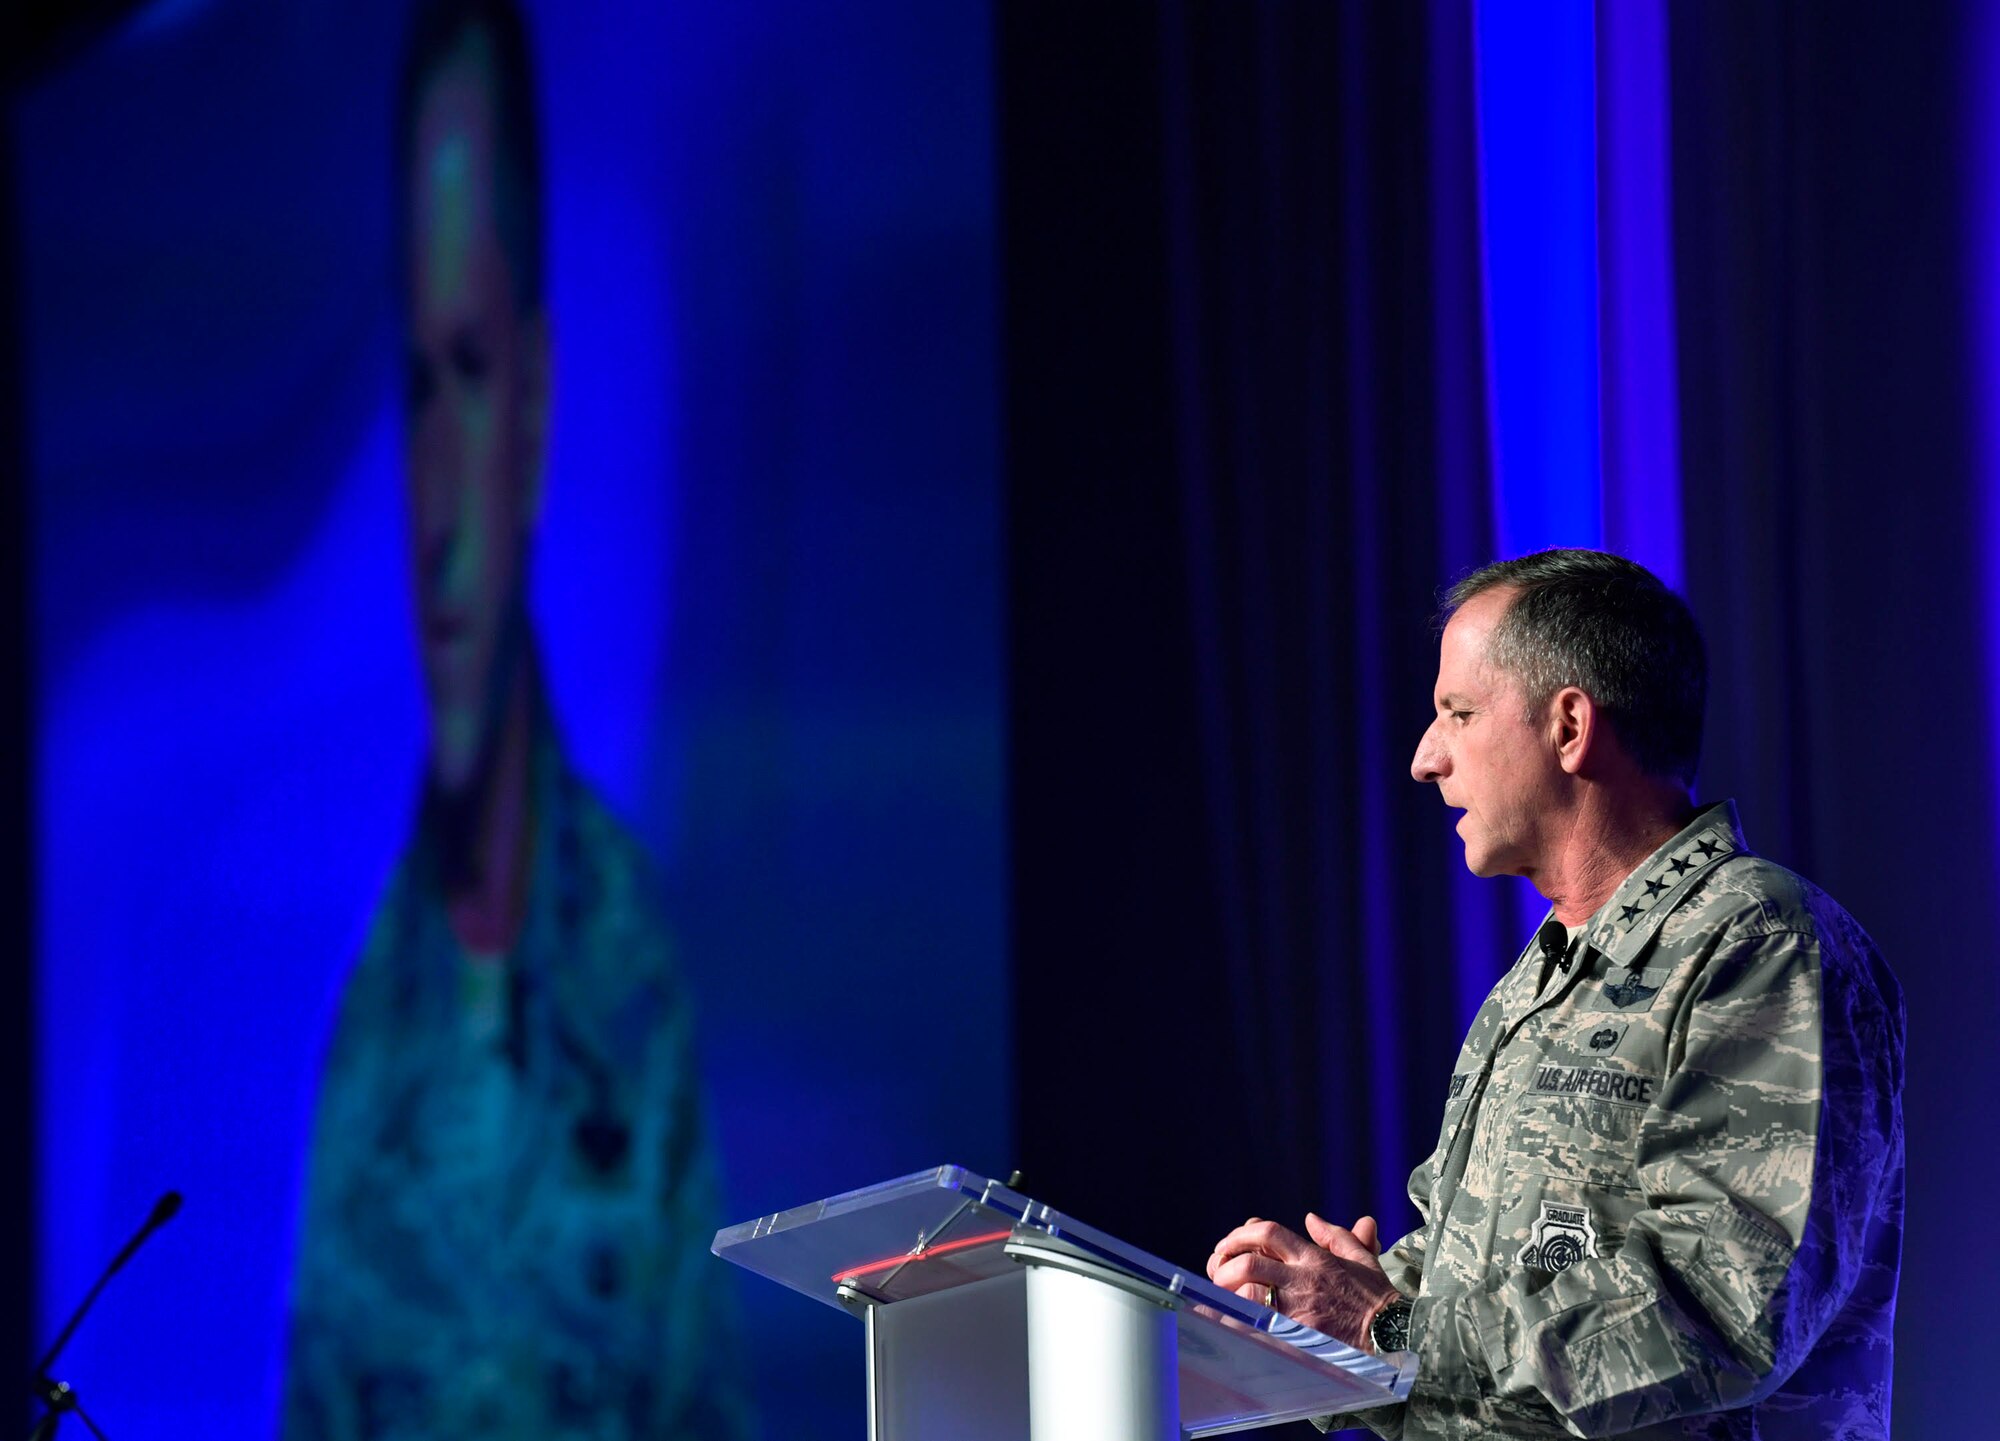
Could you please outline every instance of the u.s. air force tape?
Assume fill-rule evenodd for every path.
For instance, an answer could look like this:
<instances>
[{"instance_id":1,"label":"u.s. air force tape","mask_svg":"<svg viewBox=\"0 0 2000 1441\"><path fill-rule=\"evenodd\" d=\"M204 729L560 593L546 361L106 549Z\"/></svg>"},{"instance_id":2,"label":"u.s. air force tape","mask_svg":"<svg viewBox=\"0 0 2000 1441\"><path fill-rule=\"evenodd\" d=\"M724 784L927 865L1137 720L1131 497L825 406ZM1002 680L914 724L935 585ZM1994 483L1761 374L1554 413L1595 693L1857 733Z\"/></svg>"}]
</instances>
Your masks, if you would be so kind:
<instances>
[{"instance_id":1,"label":"u.s. air force tape","mask_svg":"<svg viewBox=\"0 0 2000 1441\"><path fill-rule=\"evenodd\" d=\"M1570 1066L1550 1065L1537 1068L1532 1088L1534 1092L1544 1094L1584 1095L1635 1106L1650 1105L1659 1078L1588 1065Z\"/></svg>"}]
</instances>

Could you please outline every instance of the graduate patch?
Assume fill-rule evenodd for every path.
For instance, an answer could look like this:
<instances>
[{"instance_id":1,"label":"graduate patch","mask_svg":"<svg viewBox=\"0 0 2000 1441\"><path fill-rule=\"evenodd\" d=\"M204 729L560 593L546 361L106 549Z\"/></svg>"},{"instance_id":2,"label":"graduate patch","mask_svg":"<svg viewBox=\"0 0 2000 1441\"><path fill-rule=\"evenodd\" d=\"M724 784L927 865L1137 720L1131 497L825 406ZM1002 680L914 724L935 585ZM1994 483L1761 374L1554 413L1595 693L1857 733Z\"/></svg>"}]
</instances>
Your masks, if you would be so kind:
<instances>
[{"instance_id":1,"label":"graduate patch","mask_svg":"<svg viewBox=\"0 0 2000 1441\"><path fill-rule=\"evenodd\" d=\"M1532 1227L1530 1241L1516 1256L1517 1261L1528 1268L1553 1273L1565 1271L1582 1258L1598 1256L1596 1235L1588 1209L1544 1200L1541 1204L1541 1214Z\"/></svg>"}]
</instances>

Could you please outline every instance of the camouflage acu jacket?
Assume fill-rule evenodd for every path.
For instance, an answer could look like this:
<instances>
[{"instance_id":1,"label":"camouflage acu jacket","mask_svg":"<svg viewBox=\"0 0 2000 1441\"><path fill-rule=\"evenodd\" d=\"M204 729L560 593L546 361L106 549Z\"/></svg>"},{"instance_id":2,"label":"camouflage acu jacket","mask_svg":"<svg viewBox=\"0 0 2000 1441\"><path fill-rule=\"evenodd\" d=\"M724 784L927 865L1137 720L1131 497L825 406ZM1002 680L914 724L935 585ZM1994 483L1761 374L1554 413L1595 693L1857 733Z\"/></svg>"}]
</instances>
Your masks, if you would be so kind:
<instances>
[{"instance_id":1,"label":"camouflage acu jacket","mask_svg":"<svg viewBox=\"0 0 2000 1441\"><path fill-rule=\"evenodd\" d=\"M689 1007L639 848L567 765L545 715L537 731L533 780L537 821L524 925L504 961L470 967L445 918L434 825L428 811L387 889L346 989L320 1085L293 1291L283 1424L285 1441L398 1441L421 1437L734 1440L748 1433L727 1315L711 1281L716 1175L700 1106Z\"/></svg>"},{"instance_id":2,"label":"camouflage acu jacket","mask_svg":"<svg viewBox=\"0 0 2000 1441\"><path fill-rule=\"evenodd\" d=\"M1567 974L1531 943L1476 1016L1453 1073L1435 1152L1411 1174L1410 1193L1426 1223L1383 1255L1390 1278L1415 1301L1411 1335L1421 1365L1409 1402L1362 1418L1386 1435L1405 1438L1639 1435L1684 1438L1867 1438L1888 1436L1893 1314L1903 1213L1903 1008L1899 986L1861 927L1815 886L1746 850L1732 803L1710 807L1633 873L1585 926Z\"/></svg>"}]
</instances>

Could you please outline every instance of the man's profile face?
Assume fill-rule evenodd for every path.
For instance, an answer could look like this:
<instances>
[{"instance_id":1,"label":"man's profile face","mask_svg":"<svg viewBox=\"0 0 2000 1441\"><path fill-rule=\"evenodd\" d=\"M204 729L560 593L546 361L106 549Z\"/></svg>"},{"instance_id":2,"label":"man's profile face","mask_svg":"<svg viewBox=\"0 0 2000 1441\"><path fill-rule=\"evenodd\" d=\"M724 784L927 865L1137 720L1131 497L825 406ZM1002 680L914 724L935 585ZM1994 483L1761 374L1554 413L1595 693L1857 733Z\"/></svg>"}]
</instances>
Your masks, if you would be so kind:
<instances>
[{"instance_id":1,"label":"man's profile face","mask_svg":"<svg viewBox=\"0 0 2000 1441\"><path fill-rule=\"evenodd\" d=\"M1434 692L1435 716L1417 746L1411 769L1415 779L1436 783L1446 804L1464 812L1455 827L1464 844L1467 867L1476 875L1531 874L1543 867L1543 839L1557 799L1555 784L1560 774L1549 735L1528 719L1525 696L1517 679L1486 661L1488 637L1514 595L1512 589L1497 588L1476 594L1450 620L1441 639L1439 671Z\"/></svg>"},{"instance_id":2,"label":"man's profile face","mask_svg":"<svg viewBox=\"0 0 2000 1441\"><path fill-rule=\"evenodd\" d=\"M545 332L539 317L519 314L496 217L494 117L486 38L475 32L429 81L416 108L407 169L408 389L405 433L416 607L430 716L432 783L447 795L461 794L478 774L496 732L508 685L522 658L526 546L538 506L547 381Z\"/></svg>"}]
</instances>

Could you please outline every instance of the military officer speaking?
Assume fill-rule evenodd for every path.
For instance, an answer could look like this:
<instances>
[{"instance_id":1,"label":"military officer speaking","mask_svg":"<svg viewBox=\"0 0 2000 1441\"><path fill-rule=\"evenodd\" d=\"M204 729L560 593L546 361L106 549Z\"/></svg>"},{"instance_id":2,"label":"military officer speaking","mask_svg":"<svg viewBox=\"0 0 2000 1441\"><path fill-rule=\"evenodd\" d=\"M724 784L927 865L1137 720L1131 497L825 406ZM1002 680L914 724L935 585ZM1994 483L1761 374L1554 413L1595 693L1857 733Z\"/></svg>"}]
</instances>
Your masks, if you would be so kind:
<instances>
[{"instance_id":1,"label":"military officer speaking","mask_svg":"<svg viewBox=\"0 0 2000 1441\"><path fill-rule=\"evenodd\" d=\"M1821 890L1747 849L1731 802L1698 809L1691 796L1707 684L1703 644L1686 604L1642 566L1603 552L1555 549L1479 569L1449 592L1432 721L1416 748L1412 776L1439 787L1475 875L1525 875L1550 902L1550 916L1477 1013L1450 1077L1436 1147L1409 1178L1422 1226L1382 1251L1372 1217L1344 1228L1307 1215L1304 1234L1255 1218L1222 1238L1208 1264L1212 1279L1364 1350L1415 1352L1419 1366L1408 1402L1359 1417L1387 1437L1875 1438L1888 1436L1893 1317L1903 1209L1903 1005L1897 982L1863 930Z\"/></svg>"}]
</instances>

